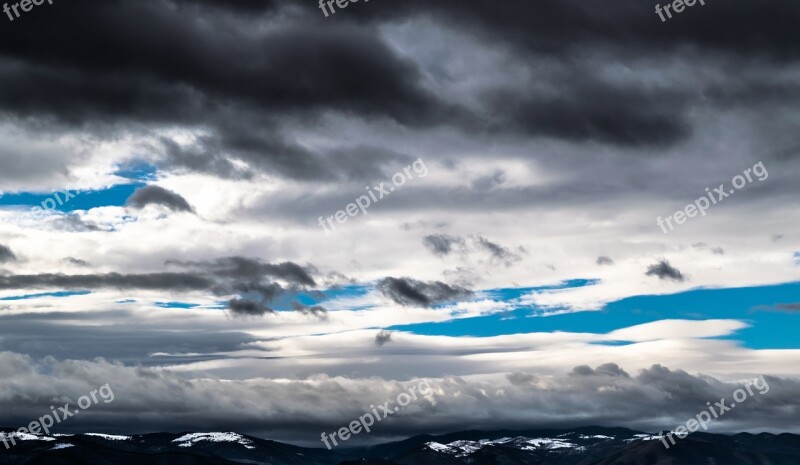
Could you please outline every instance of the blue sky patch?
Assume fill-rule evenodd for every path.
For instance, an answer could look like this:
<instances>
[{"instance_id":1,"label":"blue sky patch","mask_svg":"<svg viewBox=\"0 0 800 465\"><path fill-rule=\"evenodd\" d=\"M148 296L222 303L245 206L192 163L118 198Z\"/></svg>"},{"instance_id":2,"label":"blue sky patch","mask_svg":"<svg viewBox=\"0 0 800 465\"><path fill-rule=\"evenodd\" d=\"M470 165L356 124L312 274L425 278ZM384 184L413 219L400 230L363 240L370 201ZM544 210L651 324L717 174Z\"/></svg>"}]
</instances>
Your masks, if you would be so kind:
<instances>
[{"instance_id":1,"label":"blue sky patch","mask_svg":"<svg viewBox=\"0 0 800 465\"><path fill-rule=\"evenodd\" d=\"M195 308L201 306L198 304L183 302L155 302L154 305L161 308L180 309L190 309Z\"/></svg>"},{"instance_id":2,"label":"blue sky patch","mask_svg":"<svg viewBox=\"0 0 800 465\"><path fill-rule=\"evenodd\" d=\"M62 291L31 294L17 296L1 297L0 301L12 301L27 300L45 297L67 297L79 295L87 295L93 292L86 290L81 290L79 291Z\"/></svg>"},{"instance_id":3,"label":"blue sky patch","mask_svg":"<svg viewBox=\"0 0 800 465\"><path fill-rule=\"evenodd\" d=\"M733 319L747 322L750 326L722 339L742 341L745 346L755 349L800 349L800 340L797 336L797 329L800 322L800 312L777 311L779 304L800 303L800 282L779 285L726 289L700 289L669 295L636 296L609 303L600 311L581 311L543 317L525 318L531 314L531 307L520 307L504 313L437 323L426 323L392 326L387 329L411 332L417 334L430 335L490 337L499 335L557 331L602 334L628 327L668 319L702 320L715 319Z\"/></svg>"},{"instance_id":4,"label":"blue sky patch","mask_svg":"<svg viewBox=\"0 0 800 465\"><path fill-rule=\"evenodd\" d=\"M42 203L49 199L54 199L55 211L70 212L78 210L88 210L92 208L108 206L124 206L127 199L137 189L146 185L142 183L133 183L129 184L120 184L97 190L77 191L69 190L74 197L66 199L67 196L59 192L45 193L30 192L8 193L0 195L0 206L24 208L42 207ZM59 205L56 196L57 193L62 200L66 200L63 204Z\"/></svg>"}]
</instances>

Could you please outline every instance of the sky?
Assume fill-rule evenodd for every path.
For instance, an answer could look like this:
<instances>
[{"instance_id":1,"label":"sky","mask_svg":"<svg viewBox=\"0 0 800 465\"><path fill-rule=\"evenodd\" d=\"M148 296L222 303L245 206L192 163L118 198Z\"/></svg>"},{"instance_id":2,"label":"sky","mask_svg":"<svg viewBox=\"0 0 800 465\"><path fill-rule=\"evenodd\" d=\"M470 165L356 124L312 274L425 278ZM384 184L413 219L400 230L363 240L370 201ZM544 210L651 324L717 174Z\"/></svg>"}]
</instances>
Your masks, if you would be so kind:
<instances>
[{"instance_id":1,"label":"sky","mask_svg":"<svg viewBox=\"0 0 800 465\"><path fill-rule=\"evenodd\" d=\"M800 5L796 1L708 0L662 21L651 3L630 0L370 1L324 11L312 0L104 0L55 0L0 23L0 425L21 426L107 383L116 397L59 426L59 432L233 431L320 448L320 433L337 429L425 379L433 389L348 446L458 430L606 425L653 431L674 428L755 377L764 376L770 388L711 425L712 432L800 432L800 218L796 206L800 168Z\"/></svg>"}]
</instances>

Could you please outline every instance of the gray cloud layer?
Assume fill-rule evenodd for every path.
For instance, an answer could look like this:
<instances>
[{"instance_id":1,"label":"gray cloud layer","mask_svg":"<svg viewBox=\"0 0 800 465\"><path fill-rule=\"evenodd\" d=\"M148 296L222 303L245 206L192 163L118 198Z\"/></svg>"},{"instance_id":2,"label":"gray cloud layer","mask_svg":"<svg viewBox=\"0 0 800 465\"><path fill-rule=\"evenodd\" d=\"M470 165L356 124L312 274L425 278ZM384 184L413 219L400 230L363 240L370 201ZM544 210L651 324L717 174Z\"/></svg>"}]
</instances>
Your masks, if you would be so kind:
<instances>
[{"instance_id":1,"label":"gray cloud layer","mask_svg":"<svg viewBox=\"0 0 800 465\"><path fill-rule=\"evenodd\" d=\"M305 440L314 444L322 430L332 431L369 410L367 406L394 399L416 381L400 382L376 378L354 379L319 377L288 382L265 379L226 381L211 378L189 379L168 370L124 366L102 360L57 362L51 359L35 360L19 354L1 352L0 361L0 404L7 422L22 425L47 412L53 403L75 402L78 397L109 382L116 397L113 403L98 405L59 427L58 432L98 430L126 433L156 429L177 431L196 430L201 422L204 430L234 430L281 439ZM567 376L543 377L533 373L510 373L505 381L473 381L457 377L428 379L434 394L413 402L374 431L367 439L377 441L402 435L483 428L527 428L535 426L570 426L592 424L613 424L654 431L677 426L706 408L706 403L729 399L740 385L655 365L632 376L614 364L605 364L595 368L577 367ZM747 423L751 429L794 430L798 427L793 411L800 407L800 382L767 376L768 390L754 390L754 395L711 424L715 431L737 430ZM22 385L28 386L23 394L9 387Z\"/></svg>"},{"instance_id":2,"label":"gray cloud layer","mask_svg":"<svg viewBox=\"0 0 800 465\"><path fill-rule=\"evenodd\" d=\"M308 269L291 262L273 264L243 257L227 257L207 262L182 262L173 260L167 261L167 265L179 266L190 270L179 272L164 272L133 274L112 273L72 275L54 273L32 274L28 275L0 274L0 290L25 289L118 289L122 290L209 291L216 295L242 294L243 296L230 299L228 307L233 314L243 316L260 316L274 311L270 306L273 300L301 288L307 288L317 285ZM294 302L293 309L308 314L324 317L326 310L318 306L307 306ZM283 285L272 280L283 281Z\"/></svg>"}]
</instances>

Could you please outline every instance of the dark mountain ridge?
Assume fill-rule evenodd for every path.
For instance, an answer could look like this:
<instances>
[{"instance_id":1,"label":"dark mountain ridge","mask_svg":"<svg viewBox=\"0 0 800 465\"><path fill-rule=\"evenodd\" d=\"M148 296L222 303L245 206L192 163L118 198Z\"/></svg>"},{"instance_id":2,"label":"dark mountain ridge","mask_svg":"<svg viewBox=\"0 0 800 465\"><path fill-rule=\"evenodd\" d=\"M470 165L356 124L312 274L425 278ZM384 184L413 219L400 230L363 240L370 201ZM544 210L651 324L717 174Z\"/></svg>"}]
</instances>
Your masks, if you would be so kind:
<instances>
[{"instance_id":1,"label":"dark mountain ridge","mask_svg":"<svg viewBox=\"0 0 800 465\"><path fill-rule=\"evenodd\" d=\"M730 435L695 433L667 448L659 435L618 428L591 426L582 428L479 431L475 430L438 435L419 435L400 441L365 447L333 449L301 447L234 433L158 433L128 436L93 434L71 435L18 435L10 429L0 429L0 435L9 445L8 450L0 444L0 465L131 465L135 464L178 465L227 465L240 464L265 465L573 465L800 465L800 435L791 434L745 433Z\"/></svg>"}]
</instances>

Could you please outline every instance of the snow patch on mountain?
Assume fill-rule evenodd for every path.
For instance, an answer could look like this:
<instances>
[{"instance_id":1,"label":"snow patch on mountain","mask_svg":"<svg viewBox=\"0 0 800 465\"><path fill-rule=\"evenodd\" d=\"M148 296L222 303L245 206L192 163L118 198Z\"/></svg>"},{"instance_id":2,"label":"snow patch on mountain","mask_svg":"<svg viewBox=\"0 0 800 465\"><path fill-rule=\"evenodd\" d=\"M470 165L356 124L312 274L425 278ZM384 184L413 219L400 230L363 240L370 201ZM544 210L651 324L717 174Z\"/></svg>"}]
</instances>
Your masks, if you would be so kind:
<instances>
[{"instance_id":1,"label":"snow patch on mountain","mask_svg":"<svg viewBox=\"0 0 800 465\"><path fill-rule=\"evenodd\" d=\"M625 439L626 442L640 441L661 440L662 436L658 435L644 434L636 434L635 433L634 438L629 439Z\"/></svg>"},{"instance_id":2,"label":"snow patch on mountain","mask_svg":"<svg viewBox=\"0 0 800 465\"><path fill-rule=\"evenodd\" d=\"M178 447L192 447L195 443L202 442L228 442L241 444L248 449L255 449L255 447L251 445L252 441L239 434L230 432L212 432L208 433L190 433L175 439L171 442L178 443Z\"/></svg>"},{"instance_id":3,"label":"snow patch on mountain","mask_svg":"<svg viewBox=\"0 0 800 465\"><path fill-rule=\"evenodd\" d=\"M53 448L52 446L51 450L58 450L65 449L73 447L76 447L72 444L68 443L62 443L60 444L56 444Z\"/></svg>"},{"instance_id":4,"label":"snow patch on mountain","mask_svg":"<svg viewBox=\"0 0 800 465\"><path fill-rule=\"evenodd\" d=\"M436 452L445 452L449 453L450 449L449 447L440 443L436 442L429 442L424 445L426 446L432 450Z\"/></svg>"},{"instance_id":5,"label":"snow patch on mountain","mask_svg":"<svg viewBox=\"0 0 800 465\"><path fill-rule=\"evenodd\" d=\"M581 439L615 439L615 437L602 435L593 435L589 436L581 434L581 435L577 436Z\"/></svg>"},{"instance_id":6,"label":"snow patch on mountain","mask_svg":"<svg viewBox=\"0 0 800 465\"><path fill-rule=\"evenodd\" d=\"M9 441L13 439L15 441L55 441L56 438L48 436L40 435L36 435L28 433L18 432L12 432L8 433L4 432L0 432L0 438L4 439Z\"/></svg>"},{"instance_id":7,"label":"snow patch on mountain","mask_svg":"<svg viewBox=\"0 0 800 465\"><path fill-rule=\"evenodd\" d=\"M554 438L548 438L505 437L494 440L483 439L478 441L459 440L447 444L443 444L436 442L429 442L424 445L436 452L462 457L469 455L488 446L496 446L515 447L522 450L542 450L565 449L573 449L580 451L586 449L582 446L562 439Z\"/></svg>"},{"instance_id":8,"label":"snow patch on mountain","mask_svg":"<svg viewBox=\"0 0 800 465\"><path fill-rule=\"evenodd\" d=\"M529 439L524 442L535 447L521 447L526 450L543 449L558 449L567 448L572 449L581 447L576 444L564 440L551 438L536 438L532 439Z\"/></svg>"},{"instance_id":9,"label":"snow patch on mountain","mask_svg":"<svg viewBox=\"0 0 800 465\"><path fill-rule=\"evenodd\" d=\"M130 436L114 435L98 433L86 433L85 436L99 437L107 440L116 441L125 441L130 440L133 438Z\"/></svg>"}]
</instances>

